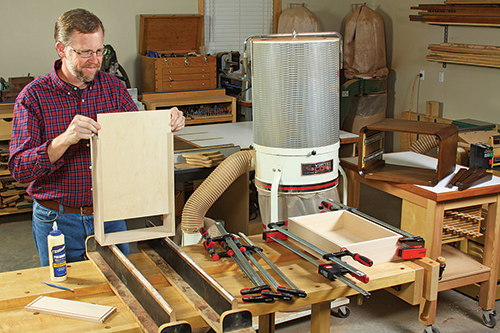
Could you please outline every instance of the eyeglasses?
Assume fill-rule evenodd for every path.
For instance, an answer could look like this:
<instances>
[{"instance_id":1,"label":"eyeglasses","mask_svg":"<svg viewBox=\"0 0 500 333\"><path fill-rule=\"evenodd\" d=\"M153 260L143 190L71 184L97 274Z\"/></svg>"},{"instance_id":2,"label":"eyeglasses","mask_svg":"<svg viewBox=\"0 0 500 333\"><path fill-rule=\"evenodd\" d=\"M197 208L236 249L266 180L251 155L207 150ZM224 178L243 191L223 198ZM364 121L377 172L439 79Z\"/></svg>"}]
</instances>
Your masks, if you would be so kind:
<instances>
[{"instance_id":1,"label":"eyeglasses","mask_svg":"<svg viewBox=\"0 0 500 333\"><path fill-rule=\"evenodd\" d=\"M105 47L98 49L95 51L91 50L79 51L75 50L75 49L68 45L68 47L82 58L88 58L92 57L93 54L96 54L97 57L102 57L104 53L105 55L106 50Z\"/></svg>"}]
</instances>

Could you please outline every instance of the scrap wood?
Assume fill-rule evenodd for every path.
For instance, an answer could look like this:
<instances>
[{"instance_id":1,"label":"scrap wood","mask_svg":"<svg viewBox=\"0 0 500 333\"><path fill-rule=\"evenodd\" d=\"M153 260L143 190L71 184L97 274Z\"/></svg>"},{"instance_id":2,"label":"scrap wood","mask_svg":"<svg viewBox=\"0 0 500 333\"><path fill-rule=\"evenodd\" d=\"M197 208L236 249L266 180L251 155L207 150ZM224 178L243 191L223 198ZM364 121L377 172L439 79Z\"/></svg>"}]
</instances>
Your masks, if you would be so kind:
<instances>
[{"instance_id":1,"label":"scrap wood","mask_svg":"<svg viewBox=\"0 0 500 333\"><path fill-rule=\"evenodd\" d=\"M13 195L15 196L3 197L2 198L2 202L4 205L7 204L17 201L17 200L21 198L20 197L19 195Z\"/></svg>"},{"instance_id":2,"label":"scrap wood","mask_svg":"<svg viewBox=\"0 0 500 333\"><path fill-rule=\"evenodd\" d=\"M0 196L3 197L7 197L15 195L24 194L26 193L26 190L24 189L11 189L13 190L9 190L1 192L0 191Z\"/></svg>"},{"instance_id":3,"label":"scrap wood","mask_svg":"<svg viewBox=\"0 0 500 333\"><path fill-rule=\"evenodd\" d=\"M186 159L186 163L190 165L204 167L210 167L215 166L219 164L224 160L224 155L218 151L207 151L209 152L187 153L181 155Z\"/></svg>"}]
</instances>

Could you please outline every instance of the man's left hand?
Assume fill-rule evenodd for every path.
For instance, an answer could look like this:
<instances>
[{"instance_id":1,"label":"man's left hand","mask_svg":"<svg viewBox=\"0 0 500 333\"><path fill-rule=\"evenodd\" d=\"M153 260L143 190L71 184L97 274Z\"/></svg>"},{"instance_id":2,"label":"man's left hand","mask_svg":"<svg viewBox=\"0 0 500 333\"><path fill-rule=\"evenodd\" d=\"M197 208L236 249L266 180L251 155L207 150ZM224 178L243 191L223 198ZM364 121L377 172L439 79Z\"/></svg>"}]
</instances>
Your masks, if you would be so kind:
<instances>
[{"instance_id":1,"label":"man's left hand","mask_svg":"<svg viewBox=\"0 0 500 333\"><path fill-rule=\"evenodd\" d=\"M181 130L185 125L185 118L183 115L182 111L180 111L177 107L173 107L175 108L170 109L171 113L171 124L172 132L175 132Z\"/></svg>"}]
</instances>

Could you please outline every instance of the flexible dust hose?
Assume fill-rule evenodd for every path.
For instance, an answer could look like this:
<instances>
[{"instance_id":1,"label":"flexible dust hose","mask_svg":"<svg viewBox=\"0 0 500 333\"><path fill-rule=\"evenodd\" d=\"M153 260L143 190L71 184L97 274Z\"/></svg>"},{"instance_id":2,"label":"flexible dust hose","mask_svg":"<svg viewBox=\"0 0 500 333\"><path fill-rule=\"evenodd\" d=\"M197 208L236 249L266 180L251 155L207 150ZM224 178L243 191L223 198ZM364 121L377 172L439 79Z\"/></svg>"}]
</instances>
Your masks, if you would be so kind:
<instances>
[{"instance_id":1,"label":"flexible dust hose","mask_svg":"<svg viewBox=\"0 0 500 333\"><path fill-rule=\"evenodd\" d=\"M252 158L255 160L255 150L245 150L233 154L229 156L219 165L212 172L192 194L187 201L182 212L181 223L181 228L184 233L198 233L200 228L203 226L203 221L206 213L216 201L234 181L242 175L250 170Z\"/></svg>"}]
</instances>

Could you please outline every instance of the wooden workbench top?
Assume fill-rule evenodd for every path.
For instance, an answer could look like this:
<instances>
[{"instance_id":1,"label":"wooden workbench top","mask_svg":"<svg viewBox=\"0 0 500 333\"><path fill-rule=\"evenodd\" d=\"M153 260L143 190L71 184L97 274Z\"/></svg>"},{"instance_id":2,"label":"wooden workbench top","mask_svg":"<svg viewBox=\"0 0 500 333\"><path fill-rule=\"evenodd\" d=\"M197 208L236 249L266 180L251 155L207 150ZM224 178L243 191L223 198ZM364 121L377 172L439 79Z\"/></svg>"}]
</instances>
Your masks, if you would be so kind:
<instances>
[{"instance_id":1,"label":"wooden workbench top","mask_svg":"<svg viewBox=\"0 0 500 333\"><path fill-rule=\"evenodd\" d=\"M49 287L40 283L40 281L50 282L48 267L37 268L0 274L3 287L0 291L0 331L25 332L32 331L35 326L38 332L81 332L85 331L100 332L143 332L142 328L123 300L115 295L100 271L89 260L70 264L68 268L68 280L58 284L74 289L74 293ZM240 271L230 258L224 258L216 262L212 260L201 245L183 247L184 251L190 256L238 299L238 307L248 309L255 316L281 311L301 306L323 302L345 296L353 295L358 293L339 281L329 281L317 273L317 268L277 244L266 244L254 235L251 240L258 246L262 247L267 256L300 288L307 292L308 298L296 298L291 302L277 301L269 304L255 303L245 303L241 301L240 290L252 286L249 281ZM33 300L42 295L118 307L117 311L101 324L42 314L38 314L25 311L24 307ZM127 256L133 265L139 270L177 312L177 320L185 320L194 328L207 326L199 314L167 280L159 269L142 252ZM411 262L395 262L376 265L362 270L370 277L370 282L365 284L348 277L363 288L371 291L414 282L419 271L424 269ZM261 259L260 262L266 269L280 284L285 284Z\"/></svg>"}]
</instances>

